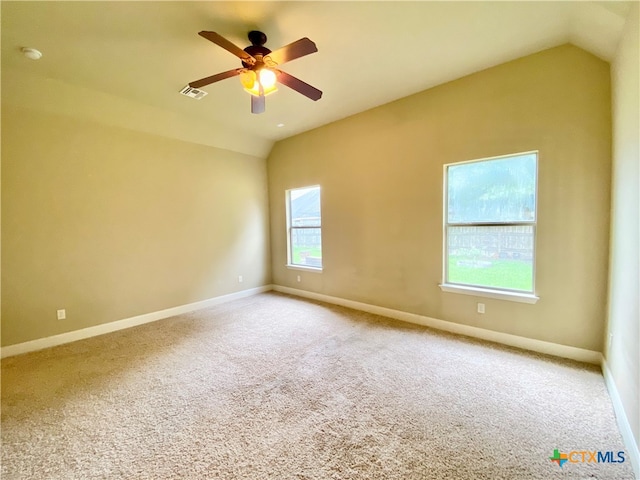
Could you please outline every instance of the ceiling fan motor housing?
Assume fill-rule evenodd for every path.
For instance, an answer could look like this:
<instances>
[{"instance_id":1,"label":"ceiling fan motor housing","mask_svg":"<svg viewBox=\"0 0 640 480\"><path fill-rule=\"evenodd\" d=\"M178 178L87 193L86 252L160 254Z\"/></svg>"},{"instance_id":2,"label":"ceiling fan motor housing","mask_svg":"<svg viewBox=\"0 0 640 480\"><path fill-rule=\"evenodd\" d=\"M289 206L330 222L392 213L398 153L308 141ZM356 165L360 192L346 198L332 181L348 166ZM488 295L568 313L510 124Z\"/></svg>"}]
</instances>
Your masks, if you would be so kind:
<instances>
[{"instance_id":1,"label":"ceiling fan motor housing","mask_svg":"<svg viewBox=\"0 0 640 480\"><path fill-rule=\"evenodd\" d=\"M259 70L264 67L263 57L271 53L271 50L264 46L267 40L267 36L263 32L257 31L249 31L248 38L252 44L243 50L256 59L256 63L252 65L242 62L243 67L253 70Z\"/></svg>"},{"instance_id":2,"label":"ceiling fan motor housing","mask_svg":"<svg viewBox=\"0 0 640 480\"><path fill-rule=\"evenodd\" d=\"M245 68L249 68L255 70L262 68L264 64L263 57L271 53L271 50L263 46L252 46L247 47L243 50L256 59L256 62L253 66L248 64L243 61L242 64Z\"/></svg>"},{"instance_id":3,"label":"ceiling fan motor housing","mask_svg":"<svg viewBox=\"0 0 640 480\"><path fill-rule=\"evenodd\" d=\"M264 45L267 41L267 35L260 31L253 30L248 33L248 38L252 45L256 46L260 46Z\"/></svg>"}]
</instances>

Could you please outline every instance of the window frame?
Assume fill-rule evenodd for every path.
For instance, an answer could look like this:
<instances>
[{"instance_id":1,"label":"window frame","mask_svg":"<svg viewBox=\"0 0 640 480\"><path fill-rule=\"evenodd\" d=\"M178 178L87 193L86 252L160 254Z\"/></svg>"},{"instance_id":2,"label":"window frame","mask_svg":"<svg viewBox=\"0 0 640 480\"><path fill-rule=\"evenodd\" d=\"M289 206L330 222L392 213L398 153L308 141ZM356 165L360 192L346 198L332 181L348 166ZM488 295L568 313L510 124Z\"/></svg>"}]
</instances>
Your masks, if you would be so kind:
<instances>
[{"instance_id":1,"label":"window frame","mask_svg":"<svg viewBox=\"0 0 640 480\"><path fill-rule=\"evenodd\" d=\"M441 290L445 292L492 298L533 304L540 300L536 293L537 233L538 214L539 150L532 150L523 152L443 164L443 257L442 283L440 285ZM517 157L527 155L535 155L535 188L534 218L530 221L495 222L449 222L448 187L448 171L449 167ZM477 227L524 226L531 226L533 231L532 262L532 291L526 291L506 288L448 282L449 256L448 233L450 227L465 227L463 226Z\"/></svg>"},{"instance_id":2,"label":"window frame","mask_svg":"<svg viewBox=\"0 0 640 480\"><path fill-rule=\"evenodd\" d=\"M297 264L293 263L293 234L294 230L314 229L320 229L320 244L322 250L322 190L319 184L305 186L287 189L285 192L285 199L287 250L287 262L286 267L290 269L317 272L322 272L324 265L323 257L321 257L321 266L319 267ZM300 190L311 189L316 187L319 191L320 199L320 225L316 226L293 226L291 216L291 194L293 191Z\"/></svg>"}]
</instances>

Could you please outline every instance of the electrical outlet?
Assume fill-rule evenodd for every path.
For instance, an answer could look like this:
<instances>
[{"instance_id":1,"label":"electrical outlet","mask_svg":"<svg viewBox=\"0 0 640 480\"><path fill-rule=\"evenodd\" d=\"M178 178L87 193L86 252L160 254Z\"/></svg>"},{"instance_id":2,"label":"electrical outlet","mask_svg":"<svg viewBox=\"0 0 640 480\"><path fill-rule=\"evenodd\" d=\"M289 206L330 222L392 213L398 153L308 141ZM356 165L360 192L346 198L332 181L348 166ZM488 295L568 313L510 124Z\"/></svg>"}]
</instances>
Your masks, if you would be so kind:
<instances>
[{"instance_id":1,"label":"electrical outlet","mask_svg":"<svg viewBox=\"0 0 640 480\"><path fill-rule=\"evenodd\" d=\"M485 304L483 303L477 303L477 313L482 314L486 313L485 312Z\"/></svg>"},{"instance_id":2,"label":"electrical outlet","mask_svg":"<svg viewBox=\"0 0 640 480\"><path fill-rule=\"evenodd\" d=\"M297 282L301 282L301 276L299 275L297 275Z\"/></svg>"},{"instance_id":3,"label":"electrical outlet","mask_svg":"<svg viewBox=\"0 0 640 480\"><path fill-rule=\"evenodd\" d=\"M244 276L240 275L238 277L238 282L241 283L243 282L243 277Z\"/></svg>"},{"instance_id":4,"label":"electrical outlet","mask_svg":"<svg viewBox=\"0 0 640 480\"><path fill-rule=\"evenodd\" d=\"M62 320L66 319L66 310L64 309L61 309L57 310L57 318L58 320Z\"/></svg>"}]
</instances>

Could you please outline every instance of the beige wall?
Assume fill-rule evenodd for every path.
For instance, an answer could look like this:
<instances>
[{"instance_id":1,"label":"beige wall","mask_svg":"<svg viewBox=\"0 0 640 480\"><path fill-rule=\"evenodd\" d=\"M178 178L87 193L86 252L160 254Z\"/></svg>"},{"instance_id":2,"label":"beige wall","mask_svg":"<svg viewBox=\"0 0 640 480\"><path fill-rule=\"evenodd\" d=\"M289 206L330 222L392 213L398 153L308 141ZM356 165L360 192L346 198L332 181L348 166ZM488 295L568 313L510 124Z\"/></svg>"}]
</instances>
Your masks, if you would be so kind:
<instances>
[{"instance_id":1,"label":"beige wall","mask_svg":"<svg viewBox=\"0 0 640 480\"><path fill-rule=\"evenodd\" d=\"M270 280L266 170L265 159L172 139L4 104L2 116L2 345L9 345L151 312L267 284ZM56 320L56 309L67 309L67 321ZM244 283L238 284L238 275L244 275Z\"/></svg>"},{"instance_id":2,"label":"beige wall","mask_svg":"<svg viewBox=\"0 0 640 480\"><path fill-rule=\"evenodd\" d=\"M609 65L580 49L566 45L495 67L277 143L268 157L273 283L541 340L599 351L603 345L607 276L611 148L610 89ZM442 292L438 286L442 275L442 230L443 164L531 150L539 150L539 188L536 289L541 301L533 305ZM324 272L314 273L286 269L285 189L315 184L322 186ZM486 303L486 315L475 314L477 301Z\"/></svg>"},{"instance_id":3,"label":"beige wall","mask_svg":"<svg viewBox=\"0 0 640 480\"><path fill-rule=\"evenodd\" d=\"M619 394L637 446L640 442L640 283L639 275L640 263L639 251L640 239L640 122L639 118L640 96L640 74L639 70L640 48L639 3L633 4L619 48L612 66L613 154L613 178L610 282L607 338L612 335L610 347L606 350L606 360Z\"/></svg>"}]
</instances>

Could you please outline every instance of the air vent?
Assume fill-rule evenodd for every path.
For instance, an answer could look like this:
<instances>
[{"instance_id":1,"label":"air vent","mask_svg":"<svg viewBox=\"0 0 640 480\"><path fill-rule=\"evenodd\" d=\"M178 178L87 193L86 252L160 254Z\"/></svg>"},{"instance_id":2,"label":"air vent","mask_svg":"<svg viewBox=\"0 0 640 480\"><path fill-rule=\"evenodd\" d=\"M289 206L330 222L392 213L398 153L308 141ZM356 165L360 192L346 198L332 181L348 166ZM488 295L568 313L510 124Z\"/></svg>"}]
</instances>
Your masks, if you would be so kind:
<instances>
[{"instance_id":1,"label":"air vent","mask_svg":"<svg viewBox=\"0 0 640 480\"><path fill-rule=\"evenodd\" d=\"M198 100L202 98L207 95L207 92L193 88L187 85L179 92L184 95Z\"/></svg>"}]
</instances>

